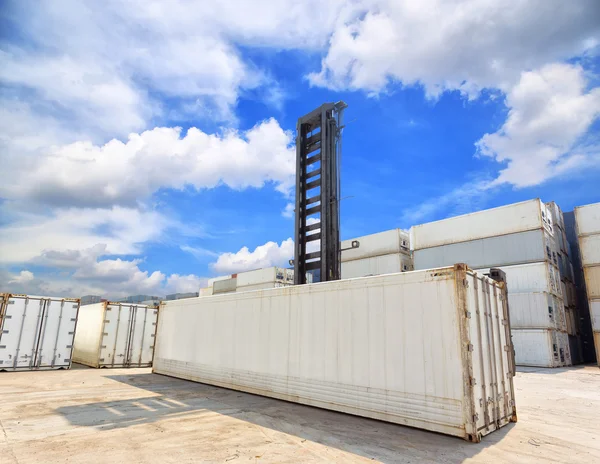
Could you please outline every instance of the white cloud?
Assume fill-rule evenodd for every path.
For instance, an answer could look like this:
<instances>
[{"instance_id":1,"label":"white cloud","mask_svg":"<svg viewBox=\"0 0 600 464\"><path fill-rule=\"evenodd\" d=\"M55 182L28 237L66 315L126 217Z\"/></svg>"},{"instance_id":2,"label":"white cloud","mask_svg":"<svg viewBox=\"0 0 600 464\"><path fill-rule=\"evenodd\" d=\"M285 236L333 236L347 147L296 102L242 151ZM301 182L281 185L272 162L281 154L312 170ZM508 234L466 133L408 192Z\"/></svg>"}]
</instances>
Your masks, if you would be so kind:
<instances>
[{"instance_id":1,"label":"white cloud","mask_svg":"<svg viewBox=\"0 0 600 464\"><path fill-rule=\"evenodd\" d=\"M165 288L166 294L171 293L181 293L198 292L200 288L206 287L208 284L208 279L194 275L184 275L172 274L167 279Z\"/></svg>"},{"instance_id":2,"label":"white cloud","mask_svg":"<svg viewBox=\"0 0 600 464\"><path fill-rule=\"evenodd\" d=\"M538 70L523 73L518 83L507 93L506 105L509 109L507 120L497 132L484 135L477 145L479 154L491 157L499 162L507 164L490 186L507 183L520 187L537 185L554 176L587 164L591 155L597 157L599 152L588 153L584 147L578 146L596 118L600 117L600 88L589 90L583 69L579 66L566 64L550 64Z\"/></svg>"},{"instance_id":3,"label":"white cloud","mask_svg":"<svg viewBox=\"0 0 600 464\"><path fill-rule=\"evenodd\" d=\"M294 252L294 243L292 238L288 238L279 244L275 242L268 242L263 245L258 246L252 252L246 247L241 248L238 252L234 253L229 252L221 254L215 262L211 264L212 269L219 274L228 274L263 268L274 266L282 266L287 267L289 260L293 258Z\"/></svg>"},{"instance_id":4,"label":"white cloud","mask_svg":"<svg viewBox=\"0 0 600 464\"><path fill-rule=\"evenodd\" d=\"M6 178L0 186L0 195L6 198L24 198L50 204L102 207L117 205L134 205L162 187L180 189L189 186L199 189L210 188L223 184L235 189L254 187L259 188L269 181L282 193L287 194L294 182L295 152L291 145L293 138L291 133L283 130L274 119L269 119L244 132L229 130L221 135L207 134L196 128L190 128L182 138L180 128L158 128L138 134L130 134L126 143L114 139L101 147L88 142L80 142L53 148L38 159L33 167L30 162L19 164L20 160L13 160L14 175Z\"/></svg>"},{"instance_id":5,"label":"white cloud","mask_svg":"<svg viewBox=\"0 0 600 464\"><path fill-rule=\"evenodd\" d=\"M289 219L294 217L295 208L295 204L290 202L291 203L287 203L284 209L281 214L282 214L282 216Z\"/></svg>"},{"instance_id":6,"label":"white cloud","mask_svg":"<svg viewBox=\"0 0 600 464\"><path fill-rule=\"evenodd\" d=\"M31 271L23 270L16 276L11 280L7 283L12 284L21 284L32 281L34 279L34 275Z\"/></svg>"},{"instance_id":7,"label":"white cloud","mask_svg":"<svg viewBox=\"0 0 600 464\"><path fill-rule=\"evenodd\" d=\"M422 84L428 95L434 97L446 90L458 90L474 98L482 88L506 88L516 81L523 70L535 68L550 62L579 55L596 46L600 33L600 4L595 0L568 2L557 0L472 0L461 2L442 0L410 1L375 0L362 2L346 20L336 23L320 72L309 74L311 84L337 89L362 89L372 93L382 92L390 82L398 81L405 85Z\"/></svg>"},{"instance_id":8,"label":"white cloud","mask_svg":"<svg viewBox=\"0 0 600 464\"><path fill-rule=\"evenodd\" d=\"M78 208L57 209L48 214L15 211L9 207L1 207L0 212L11 221L0 229L0 262L9 263L26 262L35 258L50 260L56 258L60 266L60 259L51 253L63 252L62 260L70 250L78 250L73 253L85 254L90 259L106 254L124 255L141 253L141 244L159 239L168 229L179 227L176 221L154 211L141 211L137 209L116 207L108 209Z\"/></svg>"}]
</instances>

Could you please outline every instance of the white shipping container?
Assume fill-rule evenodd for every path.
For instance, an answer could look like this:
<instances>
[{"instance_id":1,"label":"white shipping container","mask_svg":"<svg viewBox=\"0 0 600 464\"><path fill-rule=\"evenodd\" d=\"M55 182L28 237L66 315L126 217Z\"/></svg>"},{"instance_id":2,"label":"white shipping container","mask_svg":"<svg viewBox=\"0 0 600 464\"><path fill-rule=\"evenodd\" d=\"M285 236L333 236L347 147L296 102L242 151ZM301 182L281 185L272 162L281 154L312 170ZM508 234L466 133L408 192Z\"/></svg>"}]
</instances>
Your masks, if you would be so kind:
<instances>
[{"instance_id":1,"label":"white shipping container","mask_svg":"<svg viewBox=\"0 0 600 464\"><path fill-rule=\"evenodd\" d=\"M208 285L209 287L213 287L215 282L231 279L231 278L235 276L230 275L226 275L224 276L220 276L212 278L208 280Z\"/></svg>"},{"instance_id":2,"label":"white shipping container","mask_svg":"<svg viewBox=\"0 0 600 464\"><path fill-rule=\"evenodd\" d=\"M567 333L562 331L557 333L557 336L559 344L559 356L564 366L570 366L573 364L572 359L569 340L569 337Z\"/></svg>"},{"instance_id":3,"label":"white shipping container","mask_svg":"<svg viewBox=\"0 0 600 464\"><path fill-rule=\"evenodd\" d=\"M233 277L231 278L218 280L213 283L213 294L227 293L231 293L236 291L237 285L237 277Z\"/></svg>"},{"instance_id":4,"label":"white shipping container","mask_svg":"<svg viewBox=\"0 0 600 464\"><path fill-rule=\"evenodd\" d=\"M73 355L73 361L93 367L147 367L152 365L157 317L158 310L147 306L127 303L102 302L97 304L83 306L80 311ZM189 300L197 300L197 297Z\"/></svg>"},{"instance_id":5,"label":"white shipping container","mask_svg":"<svg viewBox=\"0 0 600 464\"><path fill-rule=\"evenodd\" d=\"M563 213L561 209L556 202L552 201L545 204L552 216L553 221L553 225L560 227L563 231L565 229Z\"/></svg>"},{"instance_id":6,"label":"white shipping container","mask_svg":"<svg viewBox=\"0 0 600 464\"><path fill-rule=\"evenodd\" d=\"M481 211L412 227L410 231L411 248L415 250L444 245L521 232L538 229L545 229L553 235L552 219L551 214L546 206L538 199L527 201Z\"/></svg>"},{"instance_id":7,"label":"white shipping container","mask_svg":"<svg viewBox=\"0 0 600 464\"><path fill-rule=\"evenodd\" d=\"M507 314L502 295L503 285L458 265L454 267L345 280L196 299L168 301L161 306L153 371L157 373L444 433L477 442L481 437L516 419L512 379L513 370Z\"/></svg>"},{"instance_id":8,"label":"white shipping container","mask_svg":"<svg viewBox=\"0 0 600 464\"><path fill-rule=\"evenodd\" d=\"M10 294L0 294L0 370L69 369L71 364L73 340L77 323L78 312L80 305L80 299L58 298Z\"/></svg>"},{"instance_id":9,"label":"white shipping container","mask_svg":"<svg viewBox=\"0 0 600 464\"><path fill-rule=\"evenodd\" d=\"M600 299L600 265L584 267L584 273L586 288L587 296L589 300Z\"/></svg>"},{"instance_id":10,"label":"white shipping container","mask_svg":"<svg viewBox=\"0 0 600 464\"><path fill-rule=\"evenodd\" d=\"M547 292L562 298L560 277L557 269L551 264L546 262L528 264L512 266L499 266L506 274L508 294L516 293ZM481 269L477 272L488 273L490 269Z\"/></svg>"},{"instance_id":11,"label":"white shipping container","mask_svg":"<svg viewBox=\"0 0 600 464\"><path fill-rule=\"evenodd\" d=\"M410 237L407 231L400 229L394 229L386 231L356 238L342 241L341 248L342 248L341 261L345 262L353 260L399 253L410 254ZM352 248L352 242L358 242L359 248Z\"/></svg>"},{"instance_id":12,"label":"white shipping container","mask_svg":"<svg viewBox=\"0 0 600 464\"><path fill-rule=\"evenodd\" d=\"M512 293L508 295L510 316L511 328L538 328L566 330L567 326L565 311L562 301L555 296L545 292L533 292L529 293Z\"/></svg>"},{"instance_id":13,"label":"white shipping container","mask_svg":"<svg viewBox=\"0 0 600 464\"><path fill-rule=\"evenodd\" d=\"M205 288L201 288L199 291L199 295L200 297L207 296L211 296L213 293L213 288L211 287L207 287Z\"/></svg>"},{"instance_id":14,"label":"white shipping container","mask_svg":"<svg viewBox=\"0 0 600 464\"><path fill-rule=\"evenodd\" d=\"M474 240L417 250L413 251L414 268L418 270L450 265L457 262L463 262L472 268L481 268L505 266L538 262L546 260L558 266L558 255L555 240L544 229L528 231Z\"/></svg>"},{"instance_id":15,"label":"white shipping container","mask_svg":"<svg viewBox=\"0 0 600 464\"><path fill-rule=\"evenodd\" d=\"M413 271L413 266L411 257L407 255L399 253L391 254L343 262L341 264L341 278L344 279L402 272Z\"/></svg>"},{"instance_id":16,"label":"white shipping container","mask_svg":"<svg viewBox=\"0 0 600 464\"><path fill-rule=\"evenodd\" d=\"M242 286L242 287L238 286L236 289L236 293L243 292L258 290L264 290L273 288L277 288L286 287L294 284L282 282L265 282L263 283L259 283L251 285Z\"/></svg>"},{"instance_id":17,"label":"white shipping container","mask_svg":"<svg viewBox=\"0 0 600 464\"><path fill-rule=\"evenodd\" d=\"M594 332L600 332L600 300L590 300L589 305L592 328Z\"/></svg>"},{"instance_id":18,"label":"white shipping container","mask_svg":"<svg viewBox=\"0 0 600 464\"><path fill-rule=\"evenodd\" d=\"M511 332L514 348L516 365L521 366L544 367L560 367L565 365L565 357L563 348L561 361L560 341L557 330L545 329L516 329L512 328Z\"/></svg>"},{"instance_id":19,"label":"white shipping container","mask_svg":"<svg viewBox=\"0 0 600 464\"><path fill-rule=\"evenodd\" d=\"M287 269L276 267L271 267L267 268L237 273L237 286L241 287L249 285L261 284L269 282L279 282L293 284L293 270L290 274Z\"/></svg>"},{"instance_id":20,"label":"white shipping container","mask_svg":"<svg viewBox=\"0 0 600 464\"><path fill-rule=\"evenodd\" d=\"M577 233L579 237L594 234L600 234L600 202L579 207L575 207L574 211Z\"/></svg>"},{"instance_id":21,"label":"white shipping container","mask_svg":"<svg viewBox=\"0 0 600 464\"><path fill-rule=\"evenodd\" d=\"M600 265L600 233L596 234L579 237L578 241L579 241L580 252L582 265L585 266Z\"/></svg>"}]
</instances>

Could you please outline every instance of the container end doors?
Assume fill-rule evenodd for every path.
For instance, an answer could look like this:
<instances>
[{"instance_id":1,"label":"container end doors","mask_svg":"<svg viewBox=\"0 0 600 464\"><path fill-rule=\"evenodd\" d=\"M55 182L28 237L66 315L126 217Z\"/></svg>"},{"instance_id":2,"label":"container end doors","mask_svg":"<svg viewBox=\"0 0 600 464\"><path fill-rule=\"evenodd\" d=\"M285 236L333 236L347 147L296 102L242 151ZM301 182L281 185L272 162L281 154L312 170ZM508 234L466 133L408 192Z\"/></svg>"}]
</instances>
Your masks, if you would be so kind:
<instances>
[{"instance_id":1,"label":"container end doors","mask_svg":"<svg viewBox=\"0 0 600 464\"><path fill-rule=\"evenodd\" d=\"M78 302L67 300L46 300L43 319L39 336L38 348L34 362L35 368L58 368L62 367L66 368L70 366L78 312L79 306Z\"/></svg>"},{"instance_id":2,"label":"container end doors","mask_svg":"<svg viewBox=\"0 0 600 464\"><path fill-rule=\"evenodd\" d=\"M100 354L99 365L106 367L127 367L150 366L152 361L156 315L157 311L146 306L125 304L108 304L106 311Z\"/></svg>"},{"instance_id":3,"label":"container end doors","mask_svg":"<svg viewBox=\"0 0 600 464\"><path fill-rule=\"evenodd\" d=\"M139 306L135 309L136 315L131 326L131 332L129 349L128 364L132 367L138 367L151 366L152 364L154 345L154 340L157 318L157 309Z\"/></svg>"},{"instance_id":4,"label":"container end doors","mask_svg":"<svg viewBox=\"0 0 600 464\"><path fill-rule=\"evenodd\" d=\"M51 368L70 368L72 348L79 305L78 301L35 297L20 296L5 296L2 312L2 325L0 335L0 369L5 370Z\"/></svg>"}]
</instances>

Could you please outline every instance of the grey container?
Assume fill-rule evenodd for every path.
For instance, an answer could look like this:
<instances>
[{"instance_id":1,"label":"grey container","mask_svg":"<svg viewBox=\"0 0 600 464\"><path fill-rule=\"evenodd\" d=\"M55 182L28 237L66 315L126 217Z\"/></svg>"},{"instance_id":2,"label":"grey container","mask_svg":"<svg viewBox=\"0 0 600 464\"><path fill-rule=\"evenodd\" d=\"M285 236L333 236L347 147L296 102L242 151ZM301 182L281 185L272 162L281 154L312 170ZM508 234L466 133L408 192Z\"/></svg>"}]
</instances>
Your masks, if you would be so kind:
<instances>
[{"instance_id":1,"label":"grey container","mask_svg":"<svg viewBox=\"0 0 600 464\"><path fill-rule=\"evenodd\" d=\"M414 267L415 271L451 265L457 262L465 263L472 269L532 263L548 260L558 266L558 260L553 239L542 229L534 230L445 245L413 251Z\"/></svg>"}]
</instances>

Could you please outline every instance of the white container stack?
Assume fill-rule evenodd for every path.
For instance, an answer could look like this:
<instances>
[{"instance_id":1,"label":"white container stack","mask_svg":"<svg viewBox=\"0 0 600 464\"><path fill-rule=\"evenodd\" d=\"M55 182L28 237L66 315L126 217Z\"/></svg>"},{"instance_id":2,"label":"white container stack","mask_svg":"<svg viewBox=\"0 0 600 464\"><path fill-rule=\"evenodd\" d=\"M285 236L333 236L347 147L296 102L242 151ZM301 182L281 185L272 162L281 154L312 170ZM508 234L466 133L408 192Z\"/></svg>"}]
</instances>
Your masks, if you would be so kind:
<instances>
[{"instance_id":1,"label":"white container stack","mask_svg":"<svg viewBox=\"0 0 600 464\"><path fill-rule=\"evenodd\" d=\"M600 366L600 203L596 203L575 208L574 212L575 214L576 226L585 281L593 333L594 341L598 365Z\"/></svg>"},{"instance_id":2,"label":"white container stack","mask_svg":"<svg viewBox=\"0 0 600 464\"><path fill-rule=\"evenodd\" d=\"M566 323L565 329L570 348L569 353L573 363L581 362L583 358L580 334L579 319L579 312L577 307L574 272L571 257L571 252L566 233L566 229L562 210L556 202L550 202L545 204L551 212L552 216L555 240L557 248L559 272L561 281L561 290L564 307Z\"/></svg>"},{"instance_id":3,"label":"white container stack","mask_svg":"<svg viewBox=\"0 0 600 464\"><path fill-rule=\"evenodd\" d=\"M341 270L341 278L344 279L401 272L412 271L413 267L412 258L410 252L409 233L401 229L394 229L349 240L342 241Z\"/></svg>"},{"instance_id":4,"label":"white container stack","mask_svg":"<svg viewBox=\"0 0 600 464\"><path fill-rule=\"evenodd\" d=\"M260 269L214 278L208 281L209 287L200 289L199 296L207 296L219 294L234 293L288 286L294 284L294 271L291 269L287 269L279 267L271 267ZM307 283L312 283L312 274L307 274Z\"/></svg>"},{"instance_id":5,"label":"white container stack","mask_svg":"<svg viewBox=\"0 0 600 464\"><path fill-rule=\"evenodd\" d=\"M0 295L0 370L31 370L54 369L70 369L74 338L80 304L80 299L32 296L6 293Z\"/></svg>"},{"instance_id":6,"label":"white container stack","mask_svg":"<svg viewBox=\"0 0 600 464\"><path fill-rule=\"evenodd\" d=\"M503 297L504 285L467 269L464 264L427 271L400 273L249 292L163 302L157 330L157 342L153 371L157 373L420 428L456 436L475 442L516 419L513 382L514 367L512 361L507 308Z\"/></svg>"},{"instance_id":7,"label":"white container stack","mask_svg":"<svg viewBox=\"0 0 600 464\"><path fill-rule=\"evenodd\" d=\"M152 365L158 309L139 304L102 302L95 304L83 306L80 311L73 355L74 362L98 368L103 367L148 367Z\"/></svg>"},{"instance_id":8,"label":"white container stack","mask_svg":"<svg viewBox=\"0 0 600 464\"><path fill-rule=\"evenodd\" d=\"M513 339L517 364L544 367L558 367L572 364L567 334L567 323L559 266L559 247L556 242L551 209L539 199L527 201L416 226L411 229L411 242L415 269L426 269L448 265L454 262L463 262L472 268L487 272L493 267L502 269L506 273Z\"/></svg>"}]
</instances>

